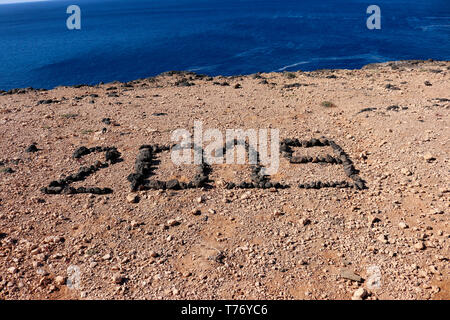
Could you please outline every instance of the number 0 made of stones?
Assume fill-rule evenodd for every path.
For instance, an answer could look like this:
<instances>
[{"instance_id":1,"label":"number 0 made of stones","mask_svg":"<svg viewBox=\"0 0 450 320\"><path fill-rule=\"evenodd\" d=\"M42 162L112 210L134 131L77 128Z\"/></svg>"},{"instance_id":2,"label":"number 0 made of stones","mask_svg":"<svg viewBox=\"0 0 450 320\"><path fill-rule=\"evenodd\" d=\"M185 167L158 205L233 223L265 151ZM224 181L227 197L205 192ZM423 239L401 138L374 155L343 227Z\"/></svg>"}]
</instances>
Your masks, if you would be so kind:
<instances>
[{"instance_id":1,"label":"number 0 made of stones","mask_svg":"<svg viewBox=\"0 0 450 320\"><path fill-rule=\"evenodd\" d=\"M338 181L328 182L316 181L305 184L299 184L297 188L308 189L335 188L353 188L357 190L367 189L365 181L359 176L359 172L346 152L335 142L324 137L307 140L291 139L284 139L280 144L280 152L282 156L289 160L290 164L297 165L311 163L326 163L330 165L342 165L344 171L351 181ZM131 183L131 191L148 190L176 190L202 188L214 188L213 182L208 178L212 170L210 165L204 162L197 166L195 177L189 182L184 182L174 179L166 181L155 180L150 178L158 167L157 155L164 151L168 151L181 146L175 145L155 145L142 145L139 149L134 165L134 172L128 175L127 180ZM77 173L69 174L58 180L51 181L48 186L41 189L44 194L78 194L82 193L101 194L108 194L114 191L110 188L86 187L72 187L72 183L82 181L91 175L105 168L122 161L121 154L115 147L94 147L88 148L83 146L74 151L72 158L79 159L91 153L105 152L105 161L96 161L90 166L81 166ZM239 144L244 145L247 152L254 151L257 156L257 163L251 166L251 181L243 181L239 183L228 182L224 185L228 189L284 189L292 186L270 181L270 176L264 175L258 152L252 149L247 142L233 140L223 147L223 153ZM293 156L293 148L327 147L331 147L333 155L327 154L323 156ZM188 147L193 147L204 156L204 150L194 145Z\"/></svg>"}]
</instances>

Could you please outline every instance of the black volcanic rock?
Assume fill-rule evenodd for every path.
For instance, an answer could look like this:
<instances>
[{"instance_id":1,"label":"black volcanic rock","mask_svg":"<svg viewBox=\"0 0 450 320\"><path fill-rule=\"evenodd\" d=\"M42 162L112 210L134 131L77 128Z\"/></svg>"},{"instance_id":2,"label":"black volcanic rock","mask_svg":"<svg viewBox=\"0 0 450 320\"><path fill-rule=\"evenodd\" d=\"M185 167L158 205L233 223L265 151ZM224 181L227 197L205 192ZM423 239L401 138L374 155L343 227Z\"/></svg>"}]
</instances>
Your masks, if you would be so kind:
<instances>
[{"instance_id":1,"label":"black volcanic rock","mask_svg":"<svg viewBox=\"0 0 450 320\"><path fill-rule=\"evenodd\" d=\"M83 146L75 150L75 152L73 154L73 158L79 159L80 158L90 153L90 150L87 148Z\"/></svg>"},{"instance_id":2,"label":"black volcanic rock","mask_svg":"<svg viewBox=\"0 0 450 320\"><path fill-rule=\"evenodd\" d=\"M36 144L32 144L24 150L27 151L25 152L32 153L37 152L39 150L36 146Z\"/></svg>"},{"instance_id":3,"label":"black volcanic rock","mask_svg":"<svg viewBox=\"0 0 450 320\"><path fill-rule=\"evenodd\" d=\"M11 169L13 168L8 167L2 170L2 171L6 173L11 174L15 172L15 170Z\"/></svg>"},{"instance_id":4,"label":"black volcanic rock","mask_svg":"<svg viewBox=\"0 0 450 320\"><path fill-rule=\"evenodd\" d=\"M167 181L166 184L166 188L172 190L179 190L180 188L180 184L178 180L174 179Z\"/></svg>"},{"instance_id":5,"label":"black volcanic rock","mask_svg":"<svg viewBox=\"0 0 450 320\"><path fill-rule=\"evenodd\" d=\"M112 149L107 151L106 150L105 157L106 161L110 161L111 163L115 163L121 157L121 153L117 150L116 149Z\"/></svg>"}]
</instances>

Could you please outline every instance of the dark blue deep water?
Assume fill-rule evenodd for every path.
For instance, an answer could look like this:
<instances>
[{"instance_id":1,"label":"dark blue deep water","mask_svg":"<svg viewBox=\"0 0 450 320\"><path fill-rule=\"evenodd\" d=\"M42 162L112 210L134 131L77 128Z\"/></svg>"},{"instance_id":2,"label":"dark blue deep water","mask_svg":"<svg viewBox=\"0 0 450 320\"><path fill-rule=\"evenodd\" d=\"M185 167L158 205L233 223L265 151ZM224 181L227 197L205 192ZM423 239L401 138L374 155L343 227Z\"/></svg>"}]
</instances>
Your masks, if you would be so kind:
<instances>
[{"instance_id":1,"label":"dark blue deep water","mask_svg":"<svg viewBox=\"0 0 450 320\"><path fill-rule=\"evenodd\" d=\"M327 68L358 68L368 63L404 59L433 59L450 60L450 0L297 0L70 0L51 0L46 2L14 4L0 4L0 89L5 90L20 87L51 88L59 85L92 84L116 80L125 81L152 76L168 70L188 70L211 75L225 75L248 74L261 71L308 70ZM82 30L70 32L66 27L66 7L71 4L79 5L82 12ZM382 30L368 30L366 26L366 8L372 4L380 5L382 15Z\"/></svg>"}]
</instances>

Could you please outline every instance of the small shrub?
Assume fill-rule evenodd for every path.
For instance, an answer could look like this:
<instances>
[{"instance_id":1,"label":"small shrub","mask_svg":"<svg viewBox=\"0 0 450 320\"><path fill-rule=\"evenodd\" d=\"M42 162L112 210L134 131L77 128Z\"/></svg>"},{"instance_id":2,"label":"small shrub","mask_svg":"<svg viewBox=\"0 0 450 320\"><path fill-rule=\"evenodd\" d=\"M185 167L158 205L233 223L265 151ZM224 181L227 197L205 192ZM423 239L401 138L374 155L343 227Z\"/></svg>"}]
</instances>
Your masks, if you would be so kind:
<instances>
[{"instance_id":1,"label":"small shrub","mask_svg":"<svg viewBox=\"0 0 450 320\"><path fill-rule=\"evenodd\" d=\"M75 118L79 115L78 114L72 113L68 113L66 114L62 114L61 117L66 119L70 119Z\"/></svg>"},{"instance_id":2,"label":"small shrub","mask_svg":"<svg viewBox=\"0 0 450 320\"><path fill-rule=\"evenodd\" d=\"M285 74L284 72L285 77L289 79L293 79L297 77L296 76L294 73L290 72L286 72Z\"/></svg>"},{"instance_id":3,"label":"small shrub","mask_svg":"<svg viewBox=\"0 0 450 320\"><path fill-rule=\"evenodd\" d=\"M322 106L326 108L335 108L336 106L335 104L329 101L324 101L321 103L321 107Z\"/></svg>"}]
</instances>

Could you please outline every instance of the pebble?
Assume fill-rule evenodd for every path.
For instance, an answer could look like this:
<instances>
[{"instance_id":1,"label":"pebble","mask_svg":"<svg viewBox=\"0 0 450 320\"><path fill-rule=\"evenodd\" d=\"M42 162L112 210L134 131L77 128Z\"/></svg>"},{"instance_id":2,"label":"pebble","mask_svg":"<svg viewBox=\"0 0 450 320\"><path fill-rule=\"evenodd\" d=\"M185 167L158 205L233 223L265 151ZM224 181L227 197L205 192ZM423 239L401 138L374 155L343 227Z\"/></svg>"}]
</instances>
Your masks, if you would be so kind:
<instances>
[{"instance_id":1,"label":"pebble","mask_svg":"<svg viewBox=\"0 0 450 320\"><path fill-rule=\"evenodd\" d=\"M113 283L118 284L122 284L124 280L124 277L120 275L116 274L117 275L113 275L112 278Z\"/></svg>"},{"instance_id":2,"label":"pebble","mask_svg":"<svg viewBox=\"0 0 450 320\"><path fill-rule=\"evenodd\" d=\"M106 254L101 258L104 260L110 260L111 259L111 255L110 254Z\"/></svg>"},{"instance_id":3,"label":"pebble","mask_svg":"<svg viewBox=\"0 0 450 320\"><path fill-rule=\"evenodd\" d=\"M176 226L180 224L180 222L175 219L171 219L167 221L167 225L171 227Z\"/></svg>"},{"instance_id":4,"label":"pebble","mask_svg":"<svg viewBox=\"0 0 450 320\"><path fill-rule=\"evenodd\" d=\"M132 220L130 223L131 227L134 228L138 227L140 225L136 220Z\"/></svg>"},{"instance_id":5,"label":"pebble","mask_svg":"<svg viewBox=\"0 0 450 320\"><path fill-rule=\"evenodd\" d=\"M437 209L433 209L431 210L430 210L429 214L431 215L442 214L445 212L442 210Z\"/></svg>"},{"instance_id":6,"label":"pebble","mask_svg":"<svg viewBox=\"0 0 450 320\"><path fill-rule=\"evenodd\" d=\"M381 235L377 237L377 240L383 243L387 244L388 242L387 237L385 235Z\"/></svg>"},{"instance_id":7,"label":"pebble","mask_svg":"<svg viewBox=\"0 0 450 320\"><path fill-rule=\"evenodd\" d=\"M374 223L380 222L380 219L373 215L369 214L367 218L368 218L368 222L371 227Z\"/></svg>"},{"instance_id":8,"label":"pebble","mask_svg":"<svg viewBox=\"0 0 450 320\"><path fill-rule=\"evenodd\" d=\"M358 288L354 293L352 297L352 300L362 300L366 298L368 294L368 292L363 288Z\"/></svg>"},{"instance_id":9,"label":"pebble","mask_svg":"<svg viewBox=\"0 0 450 320\"><path fill-rule=\"evenodd\" d=\"M280 216L284 215L284 213L278 210L275 210L273 214L276 216Z\"/></svg>"},{"instance_id":10,"label":"pebble","mask_svg":"<svg viewBox=\"0 0 450 320\"><path fill-rule=\"evenodd\" d=\"M136 203L140 200L139 199L138 195L134 194L128 194L126 198L127 202L132 203Z\"/></svg>"},{"instance_id":11,"label":"pebble","mask_svg":"<svg viewBox=\"0 0 450 320\"><path fill-rule=\"evenodd\" d=\"M301 218L299 221L300 224L304 226L306 226L310 224L312 222L307 218Z\"/></svg>"},{"instance_id":12,"label":"pebble","mask_svg":"<svg viewBox=\"0 0 450 320\"><path fill-rule=\"evenodd\" d=\"M17 272L18 271L16 267L11 267L7 269L9 273L13 274Z\"/></svg>"},{"instance_id":13,"label":"pebble","mask_svg":"<svg viewBox=\"0 0 450 320\"><path fill-rule=\"evenodd\" d=\"M364 280L360 276L351 271L346 269L342 269L340 272L340 276L345 279L351 280L352 281L361 282Z\"/></svg>"},{"instance_id":14,"label":"pebble","mask_svg":"<svg viewBox=\"0 0 450 320\"><path fill-rule=\"evenodd\" d=\"M33 153L38 151L38 149L35 144L32 144L28 147L27 147L25 151L29 153Z\"/></svg>"},{"instance_id":15,"label":"pebble","mask_svg":"<svg viewBox=\"0 0 450 320\"><path fill-rule=\"evenodd\" d=\"M203 196L202 195L200 198L199 196L196 200L198 204L199 202L199 204L205 201L204 200Z\"/></svg>"},{"instance_id":16,"label":"pebble","mask_svg":"<svg viewBox=\"0 0 450 320\"><path fill-rule=\"evenodd\" d=\"M49 236L44 239L44 243L54 243L54 244L64 241L64 238L63 237L55 236Z\"/></svg>"},{"instance_id":17,"label":"pebble","mask_svg":"<svg viewBox=\"0 0 450 320\"><path fill-rule=\"evenodd\" d=\"M397 225L402 229L407 229L408 227L408 226L405 222L401 222Z\"/></svg>"},{"instance_id":18,"label":"pebble","mask_svg":"<svg viewBox=\"0 0 450 320\"><path fill-rule=\"evenodd\" d=\"M437 159L430 153L428 152L424 154L424 160L428 162L431 162Z\"/></svg>"},{"instance_id":19,"label":"pebble","mask_svg":"<svg viewBox=\"0 0 450 320\"><path fill-rule=\"evenodd\" d=\"M432 293L439 293L440 291L440 287L436 286L432 286L431 289Z\"/></svg>"},{"instance_id":20,"label":"pebble","mask_svg":"<svg viewBox=\"0 0 450 320\"><path fill-rule=\"evenodd\" d=\"M441 187L440 189L439 187L439 193L442 194L449 193L450 191L450 189L449 189L445 187Z\"/></svg>"},{"instance_id":21,"label":"pebble","mask_svg":"<svg viewBox=\"0 0 450 320\"><path fill-rule=\"evenodd\" d=\"M425 246L423 242L419 242L415 244L414 247L417 251L424 250L425 248Z\"/></svg>"},{"instance_id":22,"label":"pebble","mask_svg":"<svg viewBox=\"0 0 450 320\"><path fill-rule=\"evenodd\" d=\"M407 176L411 176L412 174L412 172L410 170L406 168L402 168L401 171L402 174Z\"/></svg>"},{"instance_id":23,"label":"pebble","mask_svg":"<svg viewBox=\"0 0 450 320\"><path fill-rule=\"evenodd\" d=\"M241 200L245 200L250 198L251 194L251 192L245 192L240 198Z\"/></svg>"},{"instance_id":24,"label":"pebble","mask_svg":"<svg viewBox=\"0 0 450 320\"><path fill-rule=\"evenodd\" d=\"M154 258L158 257L160 255L155 251L151 250L149 253L150 256Z\"/></svg>"},{"instance_id":25,"label":"pebble","mask_svg":"<svg viewBox=\"0 0 450 320\"><path fill-rule=\"evenodd\" d=\"M55 284L58 285L63 285L67 282L66 281L65 277L61 276L57 276L54 280Z\"/></svg>"}]
</instances>

